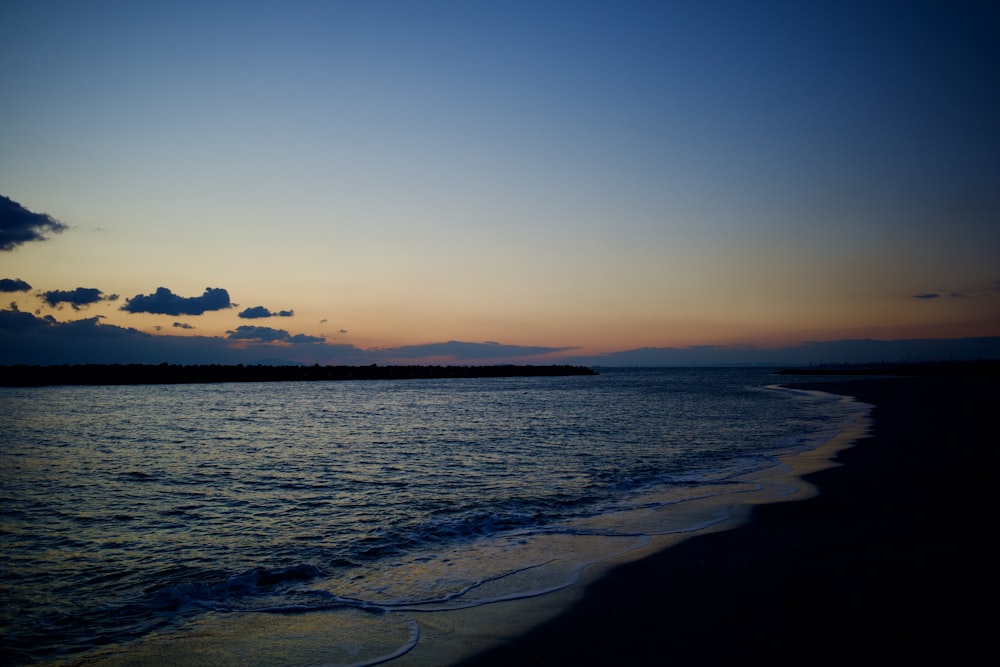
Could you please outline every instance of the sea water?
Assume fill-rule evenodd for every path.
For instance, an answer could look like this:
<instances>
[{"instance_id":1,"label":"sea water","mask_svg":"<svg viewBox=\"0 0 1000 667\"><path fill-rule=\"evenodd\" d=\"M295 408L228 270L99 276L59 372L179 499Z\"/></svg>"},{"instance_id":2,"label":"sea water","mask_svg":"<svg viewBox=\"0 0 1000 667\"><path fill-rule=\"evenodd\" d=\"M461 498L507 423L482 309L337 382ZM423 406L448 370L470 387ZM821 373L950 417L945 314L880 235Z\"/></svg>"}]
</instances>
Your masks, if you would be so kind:
<instances>
[{"instance_id":1,"label":"sea water","mask_svg":"<svg viewBox=\"0 0 1000 667\"><path fill-rule=\"evenodd\" d=\"M606 369L596 376L520 378L122 386L74 386L0 389L0 662L28 664L123 654L152 637L176 637L206 618L225 619L232 631L201 632L207 651L247 650L244 634L254 634L253 654L227 655L235 662L281 664L295 654L287 643L309 623L317 624L328 652L301 660L335 664L373 664L403 654L419 642L421 619L436 612L546 593L571 584L585 565L642 547L655 535L689 531L726 519L724 512L689 512L693 499L752 491L745 475L774 465L777 456L816 446L830 438L860 407L835 397L770 387L784 379L760 369ZM158 649L169 663L172 643Z\"/></svg>"}]
</instances>

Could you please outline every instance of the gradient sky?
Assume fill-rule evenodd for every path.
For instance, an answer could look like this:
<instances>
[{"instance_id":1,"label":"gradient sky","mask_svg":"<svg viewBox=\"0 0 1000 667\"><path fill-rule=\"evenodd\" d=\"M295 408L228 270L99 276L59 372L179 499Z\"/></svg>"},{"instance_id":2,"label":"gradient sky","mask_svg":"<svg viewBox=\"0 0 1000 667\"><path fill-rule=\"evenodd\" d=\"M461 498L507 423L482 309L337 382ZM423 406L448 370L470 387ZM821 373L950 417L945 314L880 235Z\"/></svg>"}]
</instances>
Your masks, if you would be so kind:
<instances>
[{"instance_id":1,"label":"gradient sky","mask_svg":"<svg viewBox=\"0 0 1000 667\"><path fill-rule=\"evenodd\" d=\"M0 251L0 279L23 281L32 288L0 294L5 306L62 324L87 318L93 325L246 344L280 341L303 361L337 361L336 351L386 349L431 359L429 344L499 342L540 359L650 347L725 346L773 347L852 338L901 339L1000 336L1000 9L988 0L907 1L447 2L434 1L138 2L11 0L1 6L0 194L67 227ZM198 314L140 313L161 287L195 310L208 289L227 291L232 306Z\"/></svg>"}]
</instances>

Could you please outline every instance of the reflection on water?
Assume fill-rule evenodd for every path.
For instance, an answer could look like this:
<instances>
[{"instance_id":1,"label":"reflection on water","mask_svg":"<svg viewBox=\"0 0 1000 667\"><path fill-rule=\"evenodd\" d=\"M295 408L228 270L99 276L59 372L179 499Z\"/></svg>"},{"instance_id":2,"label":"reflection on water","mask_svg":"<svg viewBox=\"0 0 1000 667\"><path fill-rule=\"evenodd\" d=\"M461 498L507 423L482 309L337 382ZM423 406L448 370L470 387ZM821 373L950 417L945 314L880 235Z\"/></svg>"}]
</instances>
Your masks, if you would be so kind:
<instances>
[{"instance_id":1,"label":"reflection on water","mask_svg":"<svg viewBox=\"0 0 1000 667\"><path fill-rule=\"evenodd\" d=\"M363 382L3 389L3 448L0 583L6 662L25 662L130 642L188 624L212 624L219 645L237 616L240 624L309 613L348 630L336 643L340 651L361 640L352 663L394 653L416 639L410 613L469 605L556 588L574 579L584 564L642 545L654 534L721 520L717 508L701 516L689 499L749 491L735 476L770 464L774 452L798 447L830 430L855 407L832 400L760 388L774 380L764 372L747 370L607 371L595 377Z\"/></svg>"}]
</instances>

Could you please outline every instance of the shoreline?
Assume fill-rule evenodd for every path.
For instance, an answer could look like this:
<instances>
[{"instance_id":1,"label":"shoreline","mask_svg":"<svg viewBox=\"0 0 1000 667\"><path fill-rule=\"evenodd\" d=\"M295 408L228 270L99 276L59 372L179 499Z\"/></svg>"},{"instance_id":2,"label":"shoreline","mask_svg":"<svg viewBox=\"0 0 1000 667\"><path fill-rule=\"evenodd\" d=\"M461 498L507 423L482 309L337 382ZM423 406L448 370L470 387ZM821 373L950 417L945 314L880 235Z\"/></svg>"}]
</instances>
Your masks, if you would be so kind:
<instances>
[{"instance_id":1,"label":"shoreline","mask_svg":"<svg viewBox=\"0 0 1000 667\"><path fill-rule=\"evenodd\" d=\"M800 502L817 495L816 487L804 480L807 475L839 465L834 461L837 454L854 446L871 428L870 405L868 411L860 413L829 439L815 448L781 456L774 466L732 479L756 485L758 489L739 492L732 496L720 495L689 501L685 513L689 516L696 513L724 513L726 518L676 533L654 534L646 545L592 562L582 569L578 580L563 588L536 596L492 603L478 607L416 616L421 628L421 638L411 650L388 663L401 667L420 667L426 665L475 665L495 651L503 651L548 624L559 621L561 615L569 613L587 597L591 587L621 567L652 558L685 542L705 536L733 530L749 523L754 507L780 503ZM517 658L532 664L562 664L560 660L536 662L519 652ZM570 662L586 661L586 654ZM502 656L495 664L504 663L508 659ZM844 396L843 400L855 401L852 397ZM495 663L489 657L487 664Z\"/></svg>"},{"instance_id":2,"label":"shoreline","mask_svg":"<svg viewBox=\"0 0 1000 667\"><path fill-rule=\"evenodd\" d=\"M985 647L989 617L972 610L968 595L992 580L993 566L987 560L994 482L1000 456L990 449L991 412L1000 388L1000 378L869 378L852 380L782 382L783 387L849 396L874 408L818 448L782 457L777 465L744 478L766 488L714 504L729 509L728 518L679 534L653 536L647 545L586 565L576 583L544 595L443 612L416 613L412 648L387 661L392 665L498 665L518 661L530 665L595 664L769 664L792 656L813 664L839 665L858 656L918 664L965 663ZM330 662L326 636L337 633L335 616L320 614L278 616L211 614L178 633L172 632L65 664L203 664L208 657L254 656L239 664L297 664Z\"/></svg>"},{"instance_id":3,"label":"shoreline","mask_svg":"<svg viewBox=\"0 0 1000 667\"><path fill-rule=\"evenodd\" d=\"M995 576L987 545L1000 455L990 447L993 403L1000 392L1000 378L979 376L845 379L825 382L788 382L783 385L850 396L872 406L872 431L835 455L832 465L803 476L819 493L809 498L754 506L746 523L727 530L703 534L614 568L589 582L571 607L509 641L455 664L470 667L518 663L528 665L587 664L769 664L791 657L814 664L839 665L859 658L914 664L961 664L986 650L991 628L989 615L973 610L969 597Z\"/></svg>"},{"instance_id":4,"label":"shoreline","mask_svg":"<svg viewBox=\"0 0 1000 667\"><path fill-rule=\"evenodd\" d=\"M679 516L674 505L663 506L668 525L651 513L641 520L665 530L671 521L676 522L676 532L649 533L644 544L627 547L599 547L593 560L585 561L572 583L544 593L467 608L426 612L410 610L416 633L412 645L387 662L398 667L457 664L512 641L543 626L584 600L590 587L622 565L643 560L702 536L732 530L748 522L753 506L801 500L815 496L815 487L802 480L807 474L830 467L835 454L847 448L870 427L867 410L860 413L815 448L783 455L768 467L735 477L732 491L687 499ZM254 659L243 664L283 664L274 651L283 651L287 664L326 663L333 653L322 638L337 628L337 616L322 613L272 617L211 613L180 628L154 634L135 643L92 654L79 664L105 665L174 664L202 664L209 655L215 664L231 664L233 656L254 654ZM653 505L663 500L654 493L649 498Z\"/></svg>"}]
</instances>

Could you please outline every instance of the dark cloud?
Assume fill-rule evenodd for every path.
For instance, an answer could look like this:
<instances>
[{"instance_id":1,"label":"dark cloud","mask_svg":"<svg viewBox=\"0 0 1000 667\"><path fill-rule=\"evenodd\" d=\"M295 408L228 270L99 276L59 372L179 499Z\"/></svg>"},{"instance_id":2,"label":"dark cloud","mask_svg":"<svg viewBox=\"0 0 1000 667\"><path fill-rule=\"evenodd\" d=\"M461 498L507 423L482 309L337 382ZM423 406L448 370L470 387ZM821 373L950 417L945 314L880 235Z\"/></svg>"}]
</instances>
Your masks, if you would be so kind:
<instances>
[{"instance_id":1,"label":"dark cloud","mask_svg":"<svg viewBox=\"0 0 1000 667\"><path fill-rule=\"evenodd\" d=\"M266 337L266 328L256 328L260 336L252 345L240 345L243 341L213 336L154 334L103 323L96 317L72 321L60 322L50 315L40 317L13 309L0 310L0 365L17 364L77 364L92 363L255 364L317 363L339 365L365 365L382 362L381 358L351 345L323 344L322 339L279 332ZM272 338L276 344L266 344L265 338Z\"/></svg>"},{"instance_id":2,"label":"dark cloud","mask_svg":"<svg viewBox=\"0 0 1000 667\"><path fill-rule=\"evenodd\" d=\"M773 349L760 349L747 346L700 346L681 348L643 348L592 356L566 357L562 362L589 366L626 367L651 367L736 366L752 365L777 367L802 365L936 360L1000 359L1000 336L952 339L916 339L896 340L856 339L807 342L800 345Z\"/></svg>"},{"instance_id":3,"label":"dark cloud","mask_svg":"<svg viewBox=\"0 0 1000 667\"><path fill-rule=\"evenodd\" d=\"M26 282L20 279L11 279L5 278L0 280L0 292L14 292L27 291L31 289L31 286Z\"/></svg>"},{"instance_id":4,"label":"dark cloud","mask_svg":"<svg viewBox=\"0 0 1000 667\"><path fill-rule=\"evenodd\" d=\"M4 310L0 311L0 332L6 333L17 334L29 333L33 330L50 326L53 320L39 318L31 314L12 308L9 310Z\"/></svg>"},{"instance_id":5,"label":"dark cloud","mask_svg":"<svg viewBox=\"0 0 1000 667\"><path fill-rule=\"evenodd\" d=\"M9 251L26 242L45 240L45 232L60 233L68 227L46 214L33 212L7 197L0 195L0 251Z\"/></svg>"},{"instance_id":6,"label":"dark cloud","mask_svg":"<svg viewBox=\"0 0 1000 667\"><path fill-rule=\"evenodd\" d=\"M83 306L98 302L105 299L101 291L96 288L89 288L79 287L73 290L54 290L43 292L41 295L42 299L50 306L55 307L63 303L68 304L76 310Z\"/></svg>"},{"instance_id":7,"label":"dark cloud","mask_svg":"<svg viewBox=\"0 0 1000 667\"><path fill-rule=\"evenodd\" d=\"M175 328L188 329L188 330L196 328L192 325L187 323L178 322L174 322L172 326Z\"/></svg>"},{"instance_id":8,"label":"dark cloud","mask_svg":"<svg viewBox=\"0 0 1000 667\"><path fill-rule=\"evenodd\" d=\"M1000 281L988 281L978 284L973 284L959 285L957 290L953 287L949 290L942 289L937 291L929 292L923 292L911 295L911 298L921 300L954 299L963 299L974 300L988 298L993 298L1000 293Z\"/></svg>"},{"instance_id":9,"label":"dark cloud","mask_svg":"<svg viewBox=\"0 0 1000 667\"><path fill-rule=\"evenodd\" d=\"M268 318L272 316L272 313L266 308L262 306L258 306L254 307L248 308L238 314L238 317L246 319Z\"/></svg>"},{"instance_id":10,"label":"dark cloud","mask_svg":"<svg viewBox=\"0 0 1000 667\"><path fill-rule=\"evenodd\" d=\"M157 336L131 329L101 323L98 317L58 323L52 316L36 317L28 313L7 310L0 312L0 364L32 364L123 363L237 363L236 355L226 355L227 351L222 341L203 340L194 345L185 345L186 339L180 336Z\"/></svg>"},{"instance_id":11,"label":"dark cloud","mask_svg":"<svg viewBox=\"0 0 1000 667\"><path fill-rule=\"evenodd\" d=\"M45 336L58 339L62 342L75 337L85 337L97 331L104 337L119 337L129 335L148 337L150 335L131 329L125 329L117 326L100 324L100 316L65 322L59 322L52 316L37 317L29 313L13 310L0 311L0 332L11 334L27 334L33 336Z\"/></svg>"},{"instance_id":12,"label":"dark cloud","mask_svg":"<svg viewBox=\"0 0 1000 667\"><path fill-rule=\"evenodd\" d=\"M932 292L915 294L911 298L922 300L931 300L943 298L962 299L968 296L967 292L953 291L947 294ZM973 290L972 294L980 294L978 295L988 294L989 290Z\"/></svg>"},{"instance_id":13,"label":"dark cloud","mask_svg":"<svg viewBox=\"0 0 1000 667\"><path fill-rule=\"evenodd\" d=\"M289 338L288 342L295 344L300 344L325 343L325 338L321 337L310 336L305 334L296 334Z\"/></svg>"},{"instance_id":14,"label":"dark cloud","mask_svg":"<svg viewBox=\"0 0 1000 667\"><path fill-rule=\"evenodd\" d=\"M228 338L191 335L152 334L104 323L97 317L59 323L52 315L40 317L13 308L0 311L0 365L20 364L140 363L215 364L257 363L272 364L292 363L346 365L410 363L452 363L530 363L544 353L573 349L499 345L495 343L464 343L456 341L400 348L362 350L351 345L326 343L321 339L266 327L244 326L230 332ZM594 356L560 357L558 362L598 366L720 366L746 365L777 366L856 362L910 360L1000 358L1000 337L885 341L868 339L815 342L778 349L759 349L748 347L703 346L687 348L645 348Z\"/></svg>"},{"instance_id":15,"label":"dark cloud","mask_svg":"<svg viewBox=\"0 0 1000 667\"><path fill-rule=\"evenodd\" d=\"M285 310L274 312L263 306L256 306L245 309L238 314L238 317L246 319L255 319L275 317L290 317L294 315L294 311L290 310Z\"/></svg>"},{"instance_id":16,"label":"dark cloud","mask_svg":"<svg viewBox=\"0 0 1000 667\"><path fill-rule=\"evenodd\" d=\"M227 331L229 340L244 340L270 343L277 342L298 344L305 343L325 343L324 338L301 334L293 335L286 330L257 326L243 325L234 330Z\"/></svg>"},{"instance_id":17,"label":"dark cloud","mask_svg":"<svg viewBox=\"0 0 1000 667\"><path fill-rule=\"evenodd\" d=\"M241 325L236 330L227 330L228 338L232 340L255 340L269 342L285 340L290 336L289 332L268 327L245 325Z\"/></svg>"},{"instance_id":18,"label":"dark cloud","mask_svg":"<svg viewBox=\"0 0 1000 667\"><path fill-rule=\"evenodd\" d=\"M494 342L478 343L455 341L448 342L406 346L382 350L382 352L394 358L406 359L439 358L454 360L468 360L472 361L495 360L542 355L574 349L570 347L547 347L504 345Z\"/></svg>"},{"instance_id":19,"label":"dark cloud","mask_svg":"<svg viewBox=\"0 0 1000 667\"><path fill-rule=\"evenodd\" d=\"M321 337L310 336L305 334L297 334L290 337L287 342L295 344L307 344L326 343L325 338Z\"/></svg>"},{"instance_id":20,"label":"dark cloud","mask_svg":"<svg viewBox=\"0 0 1000 667\"><path fill-rule=\"evenodd\" d=\"M145 313L162 314L178 316L183 315L200 315L208 311L222 310L232 307L228 291L222 288L206 288L204 294L199 297L183 297L173 294L168 288L159 287L154 294L146 295L138 295L127 300L121 310L133 313Z\"/></svg>"}]
</instances>

